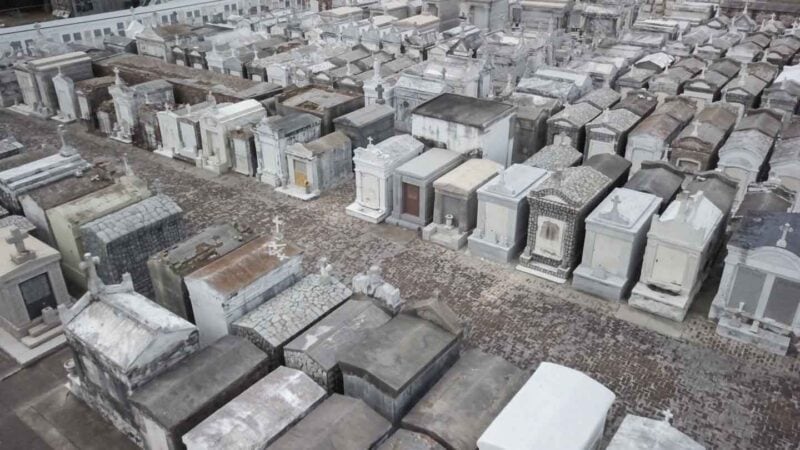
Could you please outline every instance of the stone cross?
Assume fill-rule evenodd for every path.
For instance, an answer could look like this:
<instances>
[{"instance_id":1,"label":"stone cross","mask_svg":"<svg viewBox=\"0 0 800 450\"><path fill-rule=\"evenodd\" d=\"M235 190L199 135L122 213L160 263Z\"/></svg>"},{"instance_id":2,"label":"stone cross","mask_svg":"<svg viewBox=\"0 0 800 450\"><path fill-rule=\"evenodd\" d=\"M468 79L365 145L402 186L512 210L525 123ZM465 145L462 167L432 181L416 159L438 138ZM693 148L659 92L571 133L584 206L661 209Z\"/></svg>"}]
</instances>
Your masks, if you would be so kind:
<instances>
[{"instance_id":1,"label":"stone cross","mask_svg":"<svg viewBox=\"0 0 800 450\"><path fill-rule=\"evenodd\" d=\"M115 66L113 70L115 77L115 85L118 86L123 86L124 84L123 80L121 79L120 72L119 68Z\"/></svg>"},{"instance_id":2,"label":"stone cross","mask_svg":"<svg viewBox=\"0 0 800 450\"><path fill-rule=\"evenodd\" d=\"M370 136L367 137L368 143L368 147L373 147L373 138Z\"/></svg>"},{"instance_id":3,"label":"stone cross","mask_svg":"<svg viewBox=\"0 0 800 450\"><path fill-rule=\"evenodd\" d=\"M283 252L287 244L280 244L274 240L267 243L267 251L268 255L277 257L279 261L283 261L289 257Z\"/></svg>"},{"instance_id":4,"label":"stone cross","mask_svg":"<svg viewBox=\"0 0 800 450\"><path fill-rule=\"evenodd\" d=\"M92 255L88 252L84 254L84 259L79 266L86 274L88 288L91 294L99 294L103 284L98 275L96 266L100 263L100 258Z\"/></svg>"},{"instance_id":5,"label":"stone cross","mask_svg":"<svg viewBox=\"0 0 800 450\"><path fill-rule=\"evenodd\" d=\"M779 240L777 241L776 246L782 248L786 248L787 244L786 240L789 233L792 233L794 230L789 223L785 223L785 224L779 227L782 234Z\"/></svg>"},{"instance_id":6,"label":"stone cross","mask_svg":"<svg viewBox=\"0 0 800 450\"><path fill-rule=\"evenodd\" d=\"M272 221L274 225L274 238L278 240L282 240L283 238L281 227L285 222L278 216L275 216Z\"/></svg>"},{"instance_id":7,"label":"stone cross","mask_svg":"<svg viewBox=\"0 0 800 450\"><path fill-rule=\"evenodd\" d=\"M674 416L670 409L667 409L662 412L662 413L664 417L664 421L668 423L669 424L673 418Z\"/></svg>"},{"instance_id":8,"label":"stone cross","mask_svg":"<svg viewBox=\"0 0 800 450\"><path fill-rule=\"evenodd\" d=\"M17 227L13 227L10 232L10 236L6 238L6 242L14 245L17 254L11 256L12 261L18 265L35 258L35 252L29 250L25 247L24 240L28 235Z\"/></svg>"},{"instance_id":9,"label":"stone cross","mask_svg":"<svg viewBox=\"0 0 800 450\"><path fill-rule=\"evenodd\" d=\"M320 269L320 274L321 282L328 283L331 279L331 274L333 267L328 263L328 259L326 257L322 257L319 261Z\"/></svg>"}]
</instances>

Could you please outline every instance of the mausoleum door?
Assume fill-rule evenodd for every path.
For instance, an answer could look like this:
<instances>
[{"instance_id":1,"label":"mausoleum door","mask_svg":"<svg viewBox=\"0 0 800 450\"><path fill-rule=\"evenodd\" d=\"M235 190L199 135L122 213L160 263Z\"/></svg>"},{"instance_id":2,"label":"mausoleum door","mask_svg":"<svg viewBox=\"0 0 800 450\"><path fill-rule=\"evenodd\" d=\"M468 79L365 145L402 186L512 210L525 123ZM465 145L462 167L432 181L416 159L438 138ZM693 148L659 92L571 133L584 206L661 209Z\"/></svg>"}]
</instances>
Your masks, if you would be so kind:
<instances>
[{"instance_id":1,"label":"mausoleum door","mask_svg":"<svg viewBox=\"0 0 800 450\"><path fill-rule=\"evenodd\" d=\"M420 191L419 186L407 183L403 183L403 213L417 217L420 215Z\"/></svg>"},{"instance_id":2,"label":"mausoleum door","mask_svg":"<svg viewBox=\"0 0 800 450\"><path fill-rule=\"evenodd\" d=\"M19 284L19 286L30 320L34 319L41 316L41 311L46 307L56 308L56 300L48 277L45 273L34 277Z\"/></svg>"},{"instance_id":3,"label":"mausoleum door","mask_svg":"<svg viewBox=\"0 0 800 450\"><path fill-rule=\"evenodd\" d=\"M369 174L363 173L361 186L364 206L375 209L380 208L380 183L377 177Z\"/></svg>"},{"instance_id":4,"label":"mausoleum door","mask_svg":"<svg viewBox=\"0 0 800 450\"><path fill-rule=\"evenodd\" d=\"M307 163L303 161L294 160L293 164L294 170L294 176L295 184L301 187L305 187L308 182L307 171Z\"/></svg>"}]
</instances>

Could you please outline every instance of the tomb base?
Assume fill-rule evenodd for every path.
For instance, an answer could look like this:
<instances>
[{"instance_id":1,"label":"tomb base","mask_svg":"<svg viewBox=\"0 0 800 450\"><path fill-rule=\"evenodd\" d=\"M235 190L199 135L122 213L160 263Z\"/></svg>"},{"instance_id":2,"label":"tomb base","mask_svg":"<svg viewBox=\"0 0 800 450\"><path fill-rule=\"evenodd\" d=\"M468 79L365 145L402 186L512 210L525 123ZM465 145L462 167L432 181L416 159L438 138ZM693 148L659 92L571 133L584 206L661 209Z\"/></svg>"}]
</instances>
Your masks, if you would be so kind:
<instances>
[{"instance_id":1,"label":"tomb base","mask_svg":"<svg viewBox=\"0 0 800 450\"><path fill-rule=\"evenodd\" d=\"M406 220L390 215L385 220L386 223L393 225L398 226L416 231L421 229L426 225Z\"/></svg>"},{"instance_id":2,"label":"tomb base","mask_svg":"<svg viewBox=\"0 0 800 450\"><path fill-rule=\"evenodd\" d=\"M517 270L533 275L546 280L561 284L565 284L572 271L537 263L529 263L529 265L518 264L516 267Z\"/></svg>"},{"instance_id":3,"label":"tomb base","mask_svg":"<svg viewBox=\"0 0 800 450\"><path fill-rule=\"evenodd\" d=\"M68 124L76 121L76 119L75 118L71 118L65 117L59 115L55 115L50 118L50 119L63 124Z\"/></svg>"},{"instance_id":4,"label":"tomb base","mask_svg":"<svg viewBox=\"0 0 800 450\"><path fill-rule=\"evenodd\" d=\"M285 186L276 188L275 191L305 201L311 200L316 198L320 196L320 191L316 190L308 191L303 187L301 187L289 184Z\"/></svg>"},{"instance_id":5,"label":"tomb base","mask_svg":"<svg viewBox=\"0 0 800 450\"><path fill-rule=\"evenodd\" d=\"M384 221L389 214L387 210L377 210L361 206L358 202L354 202L346 207L346 214L353 217L372 223L380 223Z\"/></svg>"},{"instance_id":6,"label":"tomb base","mask_svg":"<svg viewBox=\"0 0 800 450\"><path fill-rule=\"evenodd\" d=\"M760 328L754 332L749 324L745 324L733 317L723 314L718 323L716 330L718 335L740 342L751 345L768 352L782 356L787 354L791 341L791 337Z\"/></svg>"},{"instance_id":7,"label":"tomb base","mask_svg":"<svg viewBox=\"0 0 800 450\"><path fill-rule=\"evenodd\" d=\"M631 281L630 279L607 273L600 274L591 268L580 264L573 273L572 287L576 289L610 301L621 301L628 295L631 287Z\"/></svg>"},{"instance_id":8,"label":"tomb base","mask_svg":"<svg viewBox=\"0 0 800 450\"><path fill-rule=\"evenodd\" d=\"M132 144L133 140L127 137L114 135L112 134L113 135L109 135L109 138L116 141L127 144Z\"/></svg>"},{"instance_id":9,"label":"tomb base","mask_svg":"<svg viewBox=\"0 0 800 450\"><path fill-rule=\"evenodd\" d=\"M504 246L500 244L490 242L477 237L474 234L468 237L468 247L471 254L492 261L504 263L509 263L521 252L521 245L508 246Z\"/></svg>"},{"instance_id":10,"label":"tomb base","mask_svg":"<svg viewBox=\"0 0 800 450\"><path fill-rule=\"evenodd\" d=\"M693 289L689 294L673 294L654 290L645 284L640 282L634 286L628 302L631 306L645 311L655 315L679 322L684 320L695 294L697 288Z\"/></svg>"},{"instance_id":11,"label":"tomb base","mask_svg":"<svg viewBox=\"0 0 800 450\"><path fill-rule=\"evenodd\" d=\"M281 177L271 173L261 173L258 177L260 181L273 187L281 187L284 183Z\"/></svg>"},{"instance_id":12,"label":"tomb base","mask_svg":"<svg viewBox=\"0 0 800 450\"><path fill-rule=\"evenodd\" d=\"M167 149L160 147L153 151L153 153L157 154L164 157L170 158L174 158L174 152L168 149Z\"/></svg>"},{"instance_id":13,"label":"tomb base","mask_svg":"<svg viewBox=\"0 0 800 450\"><path fill-rule=\"evenodd\" d=\"M15 105L8 108L9 110L26 116L44 118L42 119L47 119L51 117L51 115L48 110L44 109L45 110L38 111L31 107L23 103Z\"/></svg>"},{"instance_id":14,"label":"tomb base","mask_svg":"<svg viewBox=\"0 0 800 450\"><path fill-rule=\"evenodd\" d=\"M466 244L469 233L467 232L462 232L457 228L435 223L431 223L422 229L422 239L428 241L432 242L452 250L459 250Z\"/></svg>"},{"instance_id":15,"label":"tomb base","mask_svg":"<svg viewBox=\"0 0 800 450\"><path fill-rule=\"evenodd\" d=\"M68 373L67 378L67 386L70 392L99 414L138 446L143 447L143 440L136 427L129 422L120 414L112 403L97 393L93 389L86 385L82 384L78 376Z\"/></svg>"},{"instance_id":16,"label":"tomb base","mask_svg":"<svg viewBox=\"0 0 800 450\"><path fill-rule=\"evenodd\" d=\"M198 155L196 150L192 149L193 150L178 150L171 156L175 159L187 162L196 165L198 160Z\"/></svg>"}]
</instances>

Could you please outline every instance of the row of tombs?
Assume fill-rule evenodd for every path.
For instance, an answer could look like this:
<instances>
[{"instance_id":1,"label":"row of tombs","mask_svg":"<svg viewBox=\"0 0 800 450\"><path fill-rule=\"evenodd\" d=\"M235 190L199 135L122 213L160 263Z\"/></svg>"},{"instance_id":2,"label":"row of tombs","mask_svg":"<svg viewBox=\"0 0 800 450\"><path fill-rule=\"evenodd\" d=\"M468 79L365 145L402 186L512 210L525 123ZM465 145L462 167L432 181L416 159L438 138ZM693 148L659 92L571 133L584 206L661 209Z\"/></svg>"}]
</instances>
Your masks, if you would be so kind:
<instances>
[{"instance_id":1,"label":"row of tombs","mask_svg":"<svg viewBox=\"0 0 800 450\"><path fill-rule=\"evenodd\" d=\"M339 281L323 258L317 272L304 275L299 267L303 252L281 237L278 220L270 242L252 236L239 240L229 225L208 231L226 242L219 247L230 252L210 262L199 254L189 259L187 253L197 242L176 247L158 256L162 264L184 273L188 264L195 270L182 278L190 303L172 308L189 307L197 325L135 292L130 275L123 276L120 284L105 284L97 272L103 261L88 255L83 265L90 290L73 305L58 308L73 357L67 364L70 390L145 449L297 448L378 449L503 449L528 448L593 449L601 447L608 413L616 397L611 390L579 371L543 361L531 375L500 358L464 346L468 327L437 297L406 302L395 287L385 282L377 266L355 276L350 287ZM663 421L627 414L605 449L647 448L657 443L668 448L700 449L705 448L670 425L671 412ZM241 274L242 263L254 268L258 257L261 274ZM179 275L173 287L180 288Z\"/></svg>"}]
</instances>

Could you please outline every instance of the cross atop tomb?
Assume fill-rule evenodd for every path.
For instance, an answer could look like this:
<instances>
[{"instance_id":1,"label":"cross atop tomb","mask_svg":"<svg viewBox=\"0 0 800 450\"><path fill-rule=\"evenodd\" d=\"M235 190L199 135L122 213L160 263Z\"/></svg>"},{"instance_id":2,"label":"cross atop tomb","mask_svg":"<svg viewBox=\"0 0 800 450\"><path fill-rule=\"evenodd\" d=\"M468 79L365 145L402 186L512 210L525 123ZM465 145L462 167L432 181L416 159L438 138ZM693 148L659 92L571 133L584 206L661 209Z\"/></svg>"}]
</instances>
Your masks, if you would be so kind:
<instances>
[{"instance_id":1,"label":"cross atop tomb","mask_svg":"<svg viewBox=\"0 0 800 450\"><path fill-rule=\"evenodd\" d=\"M331 273L333 269L332 265L328 263L327 257L321 257L319 261L320 269L320 276L321 282L326 283L331 280Z\"/></svg>"},{"instance_id":2,"label":"cross atop tomb","mask_svg":"<svg viewBox=\"0 0 800 450\"><path fill-rule=\"evenodd\" d=\"M282 240L283 238L283 233L281 227L285 222L279 217L281 216L275 216L272 221L274 225L274 238L277 240Z\"/></svg>"},{"instance_id":3,"label":"cross atop tomb","mask_svg":"<svg viewBox=\"0 0 800 450\"><path fill-rule=\"evenodd\" d=\"M120 87L125 85L120 75L120 71L118 67L116 65L113 69L114 74L115 78L115 85Z\"/></svg>"},{"instance_id":4,"label":"cross atop tomb","mask_svg":"<svg viewBox=\"0 0 800 450\"><path fill-rule=\"evenodd\" d=\"M368 143L368 147L372 147L374 146L373 141L372 135L367 137Z\"/></svg>"},{"instance_id":5,"label":"cross atop tomb","mask_svg":"<svg viewBox=\"0 0 800 450\"><path fill-rule=\"evenodd\" d=\"M268 255L276 257L279 261L283 261L289 257L283 252L287 244L280 244L274 240L267 243L267 251Z\"/></svg>"},{"instance_id":6,"label":"cross atop tomb","mask_svg":"<svg viewBox=\"0 0 800 450\"><path fill-rule=\"evenodd\" d=\"M670 409L667 409L662 412L662 413L664 417L664 421L668 423L669 424L673 418L674 416Z\"/></svg>"},{"instance_id":7,"label":"cross atop tomb","mask_svg":"<svg viewBox=\"0 0 800 450\"><path fill-rule=\"evenodd\" d=\"M14 245L16 254L10 256L14 263L18 265L35 258L35 252L28 250L25 246L24 240L28 235L17 227L11 229L9 237L5 238L7 243Z\"/></svg>"},{"instance_id":8,"label":"cross atop tomb","mask_svg":"<svg viewBox=\"0 0 800 450\"><path fill-rule=\"evenodd\" d=\"M786 248L787 244L787 240L788 234L793 232L794 230L789 223L785 223L778 228L781 232L781 238L777 241L776 246L782 248Z\"/></svg>"},{"instance_id":9,"label":"cross atop tomb","mask_svg":"<svg viewBox=\"0 0 800 450\"><path fill-rule=\"evenodd\" d=\"M100 258L96 256L92 256L92 254L88 252L84 254L84 260L79 264L80 269L84 271L86 275L88 288L91 294L99 294L103 284L97 272L97 265L100 261Z\"/></svg>"}]
</instances>

